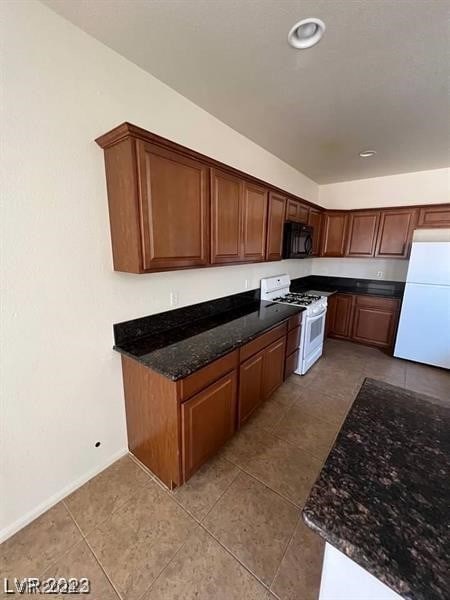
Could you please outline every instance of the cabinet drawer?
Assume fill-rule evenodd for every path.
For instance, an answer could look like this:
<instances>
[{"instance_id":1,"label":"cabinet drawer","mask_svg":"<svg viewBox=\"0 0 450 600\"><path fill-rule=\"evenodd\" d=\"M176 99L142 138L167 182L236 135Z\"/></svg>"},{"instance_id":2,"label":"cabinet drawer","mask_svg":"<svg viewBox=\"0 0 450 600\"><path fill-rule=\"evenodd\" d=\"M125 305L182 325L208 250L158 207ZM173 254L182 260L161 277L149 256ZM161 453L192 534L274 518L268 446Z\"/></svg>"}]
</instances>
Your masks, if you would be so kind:
<instances>
[{"instance_id":1,"label":"cabinet drawer","mask_svg":"<svg viewBox=\"0 0 450 600\"><path fill-rule=\"evenodd\" d=\"M297 349L299 348L301 332L301 327L300 325L288 332L287 338L286 351L286 355L289 355Z\"/></svg>"},{"instance_id":2,"label":"cabinet drawer","mask_svg":"<svg viewBox=\"0 0 450 600\"><path fill-rule=\"evenodd\" d=\"M285 366L284 379L286 379L294 372L297 367L299 354L299 350L297 349L286 357Z\"/></svg>"},{"instance_id":3,"label":"cabinet drawer","mask_svg":"<svg viewBox=\"0 0 450 600\"><path fill-rule=\"evenodd\" d=\"M397 310L399 306L400 300L393 298L389 298L378 296L361 295L357 295L355 300L357 306L362 307L371 307L383 309Z\"/></svg>"},{"instance_id":4,"label":"cabinet drawer","mask_svg":"<svg viewBox=\"0 0 450 600\"><path fill-rule=\"evenodd\" d=\"M288 331L290 331L300 325L302 321L303 312L301 312L293 316L288 319Z\"/></svg>"},{"instance_id":5,"label":"cabinet drawer","mask_svg":"<svg viewBox=\"0 0 450 600\"><path fill-rule=\"evenodd\" d=\"M287 323L286 321L275 327L248 343L240 349L240 358L241 362L263 349L282 336L286 335L287 327Z\"/></svg>"},{"instance_id":6,"label":"cabinet drawer","mask_svg":"<svg viewBox=\"0 0 450 600\"><path fill-rule=\"evenodd\" d=\"M182 402L204 388L225 374L237 367L238 361L238 351L236 350L202 368L191 375L185 378L180 381L180 398Z\"/></svg>"}]
</instances>

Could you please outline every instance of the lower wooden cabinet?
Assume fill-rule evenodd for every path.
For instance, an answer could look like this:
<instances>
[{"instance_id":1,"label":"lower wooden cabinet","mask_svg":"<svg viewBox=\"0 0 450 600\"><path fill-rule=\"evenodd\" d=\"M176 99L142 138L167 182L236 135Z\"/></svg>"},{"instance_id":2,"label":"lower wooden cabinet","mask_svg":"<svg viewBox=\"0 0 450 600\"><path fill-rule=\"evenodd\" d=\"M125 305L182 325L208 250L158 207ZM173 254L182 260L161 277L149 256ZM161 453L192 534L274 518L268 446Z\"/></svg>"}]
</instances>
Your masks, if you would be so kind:
<instances>
[{"instance_id":1,"label":"lower wooden cabinet","mask_svg":"<svg viewBox=\"0 0 450 600\"><path fill-rule=\"evenodd\" d=\"M262 393L264 399L268 398L282 383L284 378L285 354L286 344L286 338L284 337L269 346L264 352L263 372Z\"/></svg>"},{"instance_id":2,"label":"lower wooden cabinet","mask_svg":"<svg viewBox=\"0 0 450 600\"><path fill-rule=\"evenodd\" d=\"M260 404L266 399L280 386L284 379L286 346L286 336L284 331L283 336L261 350L252 356L240 365L239 398L238 397L239 411L239 427L243 424ZM242 350L244 355L246 351L245 345ZM249 347L252 342L246 346Z\"/></svg>"},{"instance_id":3,"label":"lower wooden cabinet","mask_svg":"<svg viewBox=\"0 0 450 600\"><path fill-rule=\"evenodd\" d=\"M285 366L284 379L286 379L292 374L293 374L298 364L299 351L297 348L297 350L290 354L291 355L286 356Z\"/></svg>"},{"instance_id":4,"label":"lower wooden cabinet","mask_svg":"<svg viewBox=\"0 0 450 600\"><path fill-rule=\"evenodd\" d=\"M326 326L327 336L343 339L347 339L367 345L375 346L386 349L391 349L394 343L400 308L400 300L375 296L347 294L336 294L328 298L327 322Z\"/></svg>"},{"instance_id":5,"label":"lower wooden cabinet","mask_svg":"<svg viewBox=\"0 0 450 600\"><path fill-rule=\"evenodd\" d=\"M237 392L237 382L236 371L232 371L181 405L183 458L183 468L184 480L186 480L234 434L236 421Z\"/></svg>"},{"instance_id":6,"label":"lower wooden cabinet","mask_svg":"<svg viewBox=\"0 0 450 600\"><path fill-rule=\"evenodd\" d=\"M350 294L334 294L328 298L327 318L326 327L327 335L343 339L349 339L351 336L351 330L353 311L354 296Z\"/></svg>"},{"instance_id":7,"label":"lower wooden cabinet","mask_svg":"<svg viewBox=\"0 0 450 600\"><path fill-rule=\"evenodd\" d=\"M132 358L122 355L122 364L129 449L145 465L170 489L183 484L213 455L232 437L239 425L244 422L261 403L270 396L283 381L285 370L286 344L289 324L291 340L295 338L300 320L296 315L260 335L240 348L227 354L180 380L172 381Z\"/></svg>"},{"instance_id":8,"label":"lower wooden cabinet","mask_svg":"<svg viewBox=\"0 0 450 600\"><path fill-rule=\"evenodd\" d=\"M239 424L244 423L248 418L261 403L263 399L262 387L263 383L264 351L260 351L240 365L239 400Z\"/></svg>"},{"instance_id":9,"label":"lower wooden cabinet","mask_svg":"<svg viewBox=\"0 0 450 600\"><path fill-rule=\"evenodd\" d=\"M384 298L368 296L358 296L355 298L352 334L352 339L355 341L388 349L392 347L394 342L398 319L399 309L399 300L395 299Z\"/></svg>"}]
</instances>

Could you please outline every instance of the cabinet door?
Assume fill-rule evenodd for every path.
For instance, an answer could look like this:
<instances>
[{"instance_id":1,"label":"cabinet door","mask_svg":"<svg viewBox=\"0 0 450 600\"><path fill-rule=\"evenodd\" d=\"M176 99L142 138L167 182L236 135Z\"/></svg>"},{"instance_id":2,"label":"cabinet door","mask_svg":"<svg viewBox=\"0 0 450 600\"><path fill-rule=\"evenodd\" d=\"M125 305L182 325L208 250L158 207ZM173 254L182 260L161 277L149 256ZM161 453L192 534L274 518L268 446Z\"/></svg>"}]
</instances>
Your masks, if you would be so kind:
<instances>
[{"instance_id":1,"label":"cabinet door","mask_svg":"<svg viewBox=\"0 0 450 600\"><path fill-rule=\"evenodd\" d=\"M321 256L328 257L339 257L344 255L345 247L345 241L347 225L347 214L342 212L337 213L328 213L324 215L322 229L321 252Z\"/></svg>"},{"instance_id":2,"label":"cabinet door","mask_svg":"<svg viewBox=\"0 0 450 600\"><path fill-rule=\"evenodd\" d=\"M342 338L350 338L351 334L351 330L353 310L354 296L350 294L334 294L332 302L334 305L332 309L334 313L332 316L332 320L330 324L330 336Z\"/></svg>"},{"instance_id":3,"label":"cabinet door","mask_svg":"<svg viewBox=\"0 0 450 600\"><path fill-rule=\"evenodd\" d=\"M284 379L286 379L294 372L298 365L299 350L297 350L287 356L285 362L285 366Z\"/></svg>"},{"instance_id":4,"label":"cabinet door","mask_svg":"<svg viewBox=\"0 0 450 600\"><path fill-rule=\"evenodd\" d=\"M248 261L263 261L265 257L266 238L267 226L268 193L267 189L255 185L244 181L244 188L242 209L243 237L243 260Z\"/></svg>"},{"instance_id":5,"label":"cabinet door","mask_svg":"<svg viewBox=\"0 0 450 600\"><path fill-rule=\"evenodd\" d=\"M263 401L262 387L263 373L264 351L261 351L243 363L240 367L239 396L239 424L241 425Z\"/></svg>"},{"instance_id":6,"label":"cabinet door","mask_svg":"<svg viewBox=\"0 0 450 600\"><path fill-rule=\"evenodd\" d=\"M413 230L417 219L417 211L409 209L398 209L392 210L381 211L381 215L376 247L375 256L390 258L406 258L409 254Z\"/></svg>"},{"instance_id":7,"label":"cabinet door","mask_svg":"<svg viewBox=\"0 0 450 600\"><path fill-rule=\"evenodd\" d=\"M425 228L450 228L450 204L436 206L422 207L419 212L418 226Z\"/></svg>"},{"instance_id":8,"label":"cabinet door","mask_svg":"<svg viewBox=\"0 0 450 600\"><path fill-rule=\"evenodd\" d=\"M283 381L285 360L286 336L276 341L266 348L264 352L263 371L263 380L262 389L263 399L267 398L280 386Z\"/></svg>"},{"instance_id":9,"label":"cabinet door","mask_svg":"<svg viewBox=\"0 0 450 600\"><path fill-rule=\"evenodd\" d=\"M298 222L305 224L308 222L308 217L309 207L303 205L296 200L288 199L287 203L286 214L286 220Z\"/></svg>"},{"instance_id":10,"label":"cabinet door","mask_svg":"<svg viewBox=\"0 0 450 600\"><path fill-rule=\"evenodd\" d=\"M367 211L363 212L351 212L348 218L348 238L346 252L346 256L363 257L372 257L374 254L377 234L380 217L380 211Z\"/></svg>"},{"instance_id":11,"label":"cabinet door","mask_svg":"<svg viewBox=\"0 0 450 600\"><path fill-rule=\"evenodd\" d=\"M181 405L183 452L183 468L185 481L210 457L232 436L235 430L236 408L236 371L232 371Z\"/></svg>"},{"instance_id":12,"label":"cabinet door","mask_svg":"<svg viewBox=\"0 0 450 600\"><path fill-rule=\"evenodd\" d=\"M312 208L311 208L309 212L308 221L308 225L313 226L313 234L312 238L313 242L312 249L312 256L318 256L320 252L320 245L322 222L322 213Z\"/></svg>"},{"instance_id":13,"label":"cabinet door","mask_svg":"<svg viewBox=\"0 0 450 600\"><path fill-rule=\"evenodd\" d=\"M200 265L206 265L209 261L209 169L200 162L149 143L137 141L139 190L141 219L141 240L144 270L168 269Z\"/></svg>"},{"instance_id":14,"label":"cabinet door","mask_svg":"<svg viewBox=\"0 0 450 600\"><path fill-rule=\"evenodd\" d=\"M237 262L242 261L242 207L243 185L239 178L217 170L211 170L211 263L216 264Z\"/></svg>"},{"instance_id":15,"label":"cabinet door","mask_svg":"<svg viewBox=\"0 0 450 600\"><path fill-rule=\"evenodd\" d=\"M275 260L281 260L282 256L283 234L286 199L272 191L269 196L268 220L267 237L266 260L270 261Z\"/></svg>"},{"instance_id":16,"label":"cabinet door","mask_svg":"<svg viewBox=\"0 0 450 600\"><path fill-rule=\"evenodd\" d=\"M366 296L356 296L353 322L352 339L362 343L385 348L391 348L394 342L394 338L398 320L399 306L399 301L395 299Z\"/></svg>"}]
</instances>

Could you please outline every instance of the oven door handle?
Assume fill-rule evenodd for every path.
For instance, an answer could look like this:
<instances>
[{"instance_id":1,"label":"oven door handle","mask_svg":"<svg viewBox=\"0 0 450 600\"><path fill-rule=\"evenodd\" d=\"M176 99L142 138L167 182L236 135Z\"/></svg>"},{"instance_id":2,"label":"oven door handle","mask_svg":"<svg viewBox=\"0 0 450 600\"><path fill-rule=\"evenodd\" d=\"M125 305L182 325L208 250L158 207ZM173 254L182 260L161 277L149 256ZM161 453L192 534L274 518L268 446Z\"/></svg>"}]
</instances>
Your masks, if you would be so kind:
<instances>
[{"instance_id":1,"label":"oven door handle","mask_svg":"<svg viewBox=\"0 0 450 600\"><path fill-rule=\"evenodd\" d=\"M310 322L316 321L318 319L323 316L326 312L326 308L325 308L319 313L314 315L308 316L310 315L306 315L307 320Z\"/></svg>"}]
</instances>

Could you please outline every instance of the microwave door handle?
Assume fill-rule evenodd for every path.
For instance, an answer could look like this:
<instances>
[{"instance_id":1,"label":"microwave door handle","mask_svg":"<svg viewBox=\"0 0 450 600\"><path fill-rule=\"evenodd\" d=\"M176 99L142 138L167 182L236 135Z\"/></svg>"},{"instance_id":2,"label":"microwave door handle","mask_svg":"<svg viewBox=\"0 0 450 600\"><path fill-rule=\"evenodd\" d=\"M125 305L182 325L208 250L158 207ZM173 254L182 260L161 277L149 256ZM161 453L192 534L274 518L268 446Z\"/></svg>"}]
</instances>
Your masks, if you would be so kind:
<instances>
[{"instance_id":1,"label":"microwave door handle","mask_svg":"<svg viewBox=\"0 0 450 600\"><path fill-rule=\"evenodd\" d=\"M310 255L312 250L312 239L311 235L308 235L305 241L305 250L307 255Z\"/></svg>"}]
</instances>

